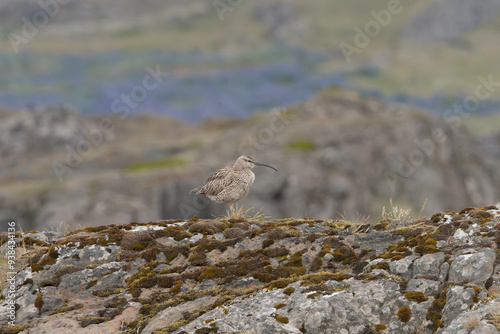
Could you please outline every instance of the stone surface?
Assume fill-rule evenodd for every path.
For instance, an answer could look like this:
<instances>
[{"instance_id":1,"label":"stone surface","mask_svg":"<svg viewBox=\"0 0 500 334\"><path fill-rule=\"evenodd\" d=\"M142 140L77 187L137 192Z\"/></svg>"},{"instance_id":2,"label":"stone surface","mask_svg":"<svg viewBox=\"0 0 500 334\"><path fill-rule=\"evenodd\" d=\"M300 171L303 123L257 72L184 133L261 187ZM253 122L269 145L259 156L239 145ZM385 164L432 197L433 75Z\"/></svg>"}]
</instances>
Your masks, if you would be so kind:
<instances>
[{"instance_id":1,"label":"stone surface","mask_svg":"<svg viewBox=\"0 0 500 334\"><path fill-rule=\"evenodd\" d=\"M408 283L407 291L414 292L419 291L423 293L424 295L429 296L433 296L437 294L441 285L441 283L437 281L425 279L417 278L419 279L410 279Z\"/></svg>"},{"instance_id":2,"label":"stone surface","mask_svg":"<svg viewBox=\"0 0 500 334\"><path fill-rule=\"evenodd\" d=\"M154 333L160 330L166 333L250 332L259 334L286 333L423 333L498 333L493 324L494 315L500 315L500 297L493 293L497 284L493 268L497 245L494 230L499 222L500 210L489 207L475 209L470 217L471 208L456 212L446 212L416 221L385 221L384 232L379 231L381 224L358 224L346 221L303 219L264 221L243 220L236 223L222 220L163 221L88 228L51 241L48 248L35 244L26 246L26 266L13 279L16 290L17 323L30 326L23 334L68 333ZM452 236L462 229L471 238L467 241ZM5 299L0 302L0 312L8 313L9 302ZM196 239L189 231L194 224L202 231ZM0 332L4 332L6 320L0 320ZM146 240L138 231L148 231ZM471 220L464 228L463 220Z\"/></svg>"},{"instance_id":3,"label":"stone surface","mask_svg":"<svg viewBox=\"0 0 500 334\"><path fill-rule=\"evenodd\" d=\"M443 263L445 259L445 253L439 252L440 253L427 254L418 259L415 260L413 264L413 273L415 276L420 275L424 275L439 276L440 272L440 267Z\"/></svg>"},{"instance_id":4,"label":"stone surface","mask_svg":"<svg viewBox=\"0 0 500 334\"><path fill-rule=\"evenodd\" d=\"M390 263L390 269L391 273L398 275L400 275L404 278L409 278L413 277L413 261L419 257L417 256L412 255L400 260L396 261Z\"/></svg>"},{"instance_id":5,"label":"stone surface","mask_svg":"<svg viewBox=\"0 0 500 334\"><path fill-rule=\"evenodd\" d=\"M442 322L446 325L448 324L455 318L460 314L470 309L470 308L474 303L472 297L475 296L475 292L473 288L467 288L460 286L455 286L448 289L446 296L446 304L442 311Z\"/></svg>"},{"instance_id":6,"label":"stone surface","mask_svg":"<svg viewBox=\"0 0 500 334\"><path fill-rule=\"evenodd\" d=\"M486 248L482 248L476 249L467 250L466 254L459 255L454 258L451 263L449 273L449 280L454 282L467 283L475 283L481 285L483 285L492 274L496 255L492 249Z\"/></svg>"}]
</instances>

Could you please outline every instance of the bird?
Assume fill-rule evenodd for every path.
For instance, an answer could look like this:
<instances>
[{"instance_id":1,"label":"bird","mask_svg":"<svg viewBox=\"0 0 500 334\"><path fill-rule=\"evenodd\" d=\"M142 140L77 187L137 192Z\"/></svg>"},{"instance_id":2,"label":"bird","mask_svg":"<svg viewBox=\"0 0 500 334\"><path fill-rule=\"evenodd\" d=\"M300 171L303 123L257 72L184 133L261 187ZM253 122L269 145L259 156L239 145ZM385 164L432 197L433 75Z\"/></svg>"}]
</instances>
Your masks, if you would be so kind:
<instances>
[{"instance_id":1,"label":"bird","mask_svg":"<svg viewBox=\"0 0 500 334\"><path fill-rule=\"evenodd\" d=\"M204 185L190 190L191 194L202 194L206 196L211 200L218 203L223 203L228 205L227 210L228 216L230 216L230 208L235 203L236 203L247 195L255 179L255 176L251 169L257 166L262 166L274 169L277 173L277 169L270 165L258 162L248 155L241 155L236 161L232 167L226 167L215 171L209 176Z\"/></svg>"}]
</instances>

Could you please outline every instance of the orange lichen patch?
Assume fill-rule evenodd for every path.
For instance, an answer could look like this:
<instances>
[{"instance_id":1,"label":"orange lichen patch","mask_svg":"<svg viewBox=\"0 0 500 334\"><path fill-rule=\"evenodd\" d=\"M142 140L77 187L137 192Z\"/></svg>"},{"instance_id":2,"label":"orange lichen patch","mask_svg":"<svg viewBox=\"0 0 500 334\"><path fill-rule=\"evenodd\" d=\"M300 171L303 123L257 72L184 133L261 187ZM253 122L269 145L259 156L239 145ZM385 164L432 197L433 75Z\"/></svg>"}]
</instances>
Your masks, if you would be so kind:
<instances>
[{"instance_id":1,"label":"orange lichen patch","mask_svg":"<svg viewBox=\"0 0 500 334\"><path fill-rule=\"evenodd\" d=\"M382 324L378 324L375 329L377 332L377 333L383 330L387 329L387 326L386 326Z\"/></svg>"}]
</instances>

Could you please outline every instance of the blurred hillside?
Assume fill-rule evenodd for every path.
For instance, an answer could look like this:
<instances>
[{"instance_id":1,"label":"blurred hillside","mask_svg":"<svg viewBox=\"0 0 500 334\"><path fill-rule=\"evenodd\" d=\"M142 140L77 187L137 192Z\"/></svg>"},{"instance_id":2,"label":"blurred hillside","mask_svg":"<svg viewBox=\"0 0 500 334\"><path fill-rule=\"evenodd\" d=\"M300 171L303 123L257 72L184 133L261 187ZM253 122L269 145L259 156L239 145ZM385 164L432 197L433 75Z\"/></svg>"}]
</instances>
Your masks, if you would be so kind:
<instances>
[{"instance_id":1,"label":"blurred hillside","mask_svg":"<svg viewBox=\"0 0 500 334\"><path fill-rule=\"evenodd\" d=\"M478 77L493 74L500 48L499 4L497 0L467 1L456 0L440 1L403 2L390 14L387 2L366 0L351 2L321 0L306 4L297 0L263 0L232 2L240 5L216 9L211 1L103 1L81 0L42 8L37 0L0 0L0 29L4 41L0 45L0 107L17 108L41 104L68 103L87 115L113 112L113 102L123 94L129 94L149 72L145 69L158 67L170 75L130 112L137 114L147 111L164 114L179 119L198 121L208 117L247 117L253 112L279 106L289 106L312 97L320 90L331 85L340 85L383 100L410 104L440 114L455 102L473 93L478 83ZM474 113L481 114L498 112L500 103L500 89L495 89L487 101L482 101ZM346 55L345 44L357 49ZM366 34L367 29L373 29L374 33ZM26 21L36 25L31 29Z\"/></svg>"},{"instance_id":2,"label":"blurred hillside","mask_svg":"<svg viewBox=\"0 0 500 334\"><path fill-rule=\"evenodd\" d=\"M281 172L276 175L257 170L257 181L244 205L259 208L272 217L303 216L330 218L344 212L375 216L391 197L397 205L419 211L426 199L426 213L492 203L498 200L500 145L500 78L497 70L500 51L500 6L497 0L402 1L397 7L385 1L330 1L266 0L221 2L232 6L214 7L213 1L56 0L41 2L34 0L0 0L0 219L17 219L25 229L56 226L62 221L74 225L98 225L116 221L149 220L220 214L225 208L188 196L188 189L201 184L212 170L231 163L243 152L261 161L275 165ZM272 108L283 108L288 123L283 131L267 131L276 121ZM95 127L113 127L93 138ZM78 147L84 140L96 141L90 148ZM54 162L59 163L61 183L54 172ZM83 157L75 157L71 150L84 150ZM73 165L69 171L61 167L67 160Z\"/></svg>"},{"instance_id":3,"label":"blurred hillside","mask_svg":"<svg viewBox=\"0 0 500 334\"><path fill-rule=\"evenodd\" d=\"M382 205L388 205L390 198L398 206L412 209L417 216L425 202L424 214L445 207L450 209L496 201L499 197L500 174L497 167L500 162L500 157L485 153L465 128L403 105L388 105L374 99L363 98L352 92L332 88L322 92L313 99L290 108L258 113L245 120L233 119L210 121L195 125L154 116L143 116L132 119L110 119L113 127L100 127L104 118L85 118L63 107L41 108L5 114L0 122L2 166L0 180L4 186L0 192L0 219L15 219L26 229L57 227L61 221L74 226L96 225L119 221L146 221L164 218L210 217L225 213L225 206L189 194L189 190L203 183L211 171L230 164L241 154L251 154L258 160L278 167L279 174L256 168L256 181L249 194L240 204L262 210L263 215L275 217L333 217L344 214L378 217ZM98 131L105 128L113 129L109 131Z\"/></svg>"}]
</instances>

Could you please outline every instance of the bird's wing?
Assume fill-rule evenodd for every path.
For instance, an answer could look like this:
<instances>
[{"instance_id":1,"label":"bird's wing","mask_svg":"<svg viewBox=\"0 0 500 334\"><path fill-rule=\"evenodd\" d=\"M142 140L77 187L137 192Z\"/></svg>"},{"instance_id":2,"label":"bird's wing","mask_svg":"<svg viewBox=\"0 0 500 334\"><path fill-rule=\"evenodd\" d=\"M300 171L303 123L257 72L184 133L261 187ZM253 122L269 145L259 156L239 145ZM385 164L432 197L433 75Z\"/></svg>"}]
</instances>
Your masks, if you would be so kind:
<instances>
[{"instance_id":1,"label":"bird's wing","mask_svg":"<svg viewBox=\"0 0 500 334\"><path fill-rule=\"evenodd\" d=\"M222 168L212 173L208 178L205 183L203 187L203 194L215 196L225 189L230 186L234 179L233 176L233 171L227 168Z\"/></svg>"}]
</instances>

